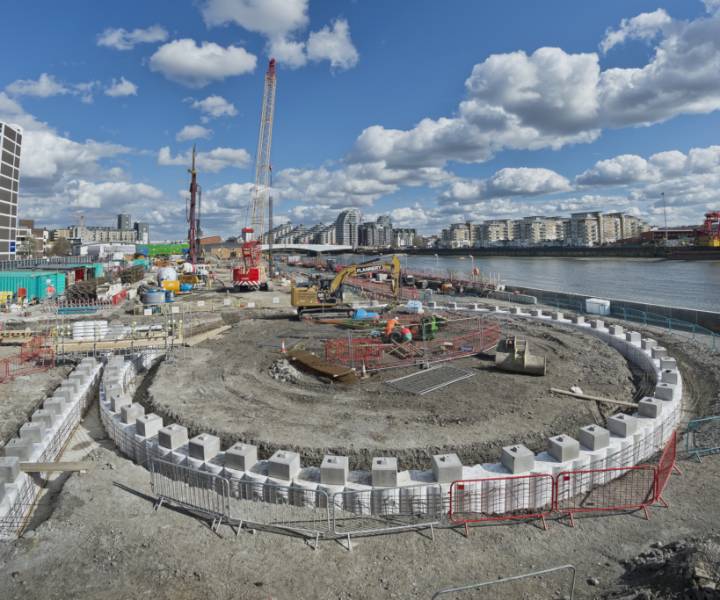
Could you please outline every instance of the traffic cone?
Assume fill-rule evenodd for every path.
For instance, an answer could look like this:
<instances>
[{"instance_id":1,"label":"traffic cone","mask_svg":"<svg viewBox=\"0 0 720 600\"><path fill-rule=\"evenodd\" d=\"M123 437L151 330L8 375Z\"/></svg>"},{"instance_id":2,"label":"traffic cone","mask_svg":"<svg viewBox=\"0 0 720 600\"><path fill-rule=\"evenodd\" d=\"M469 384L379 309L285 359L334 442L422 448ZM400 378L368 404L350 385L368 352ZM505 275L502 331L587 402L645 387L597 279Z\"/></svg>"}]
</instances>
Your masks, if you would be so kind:
<instances>
[{"instance_id":1,"label":"traffic cone","mask_svg":"<svg viewBox=\"0 0 720 600\"><path fill-rule=\"evenodd\" d=\"M281 352L282 354L286 354L286 348L284 339L282 340L281 341Z\"/></svg>"}]
</instances>

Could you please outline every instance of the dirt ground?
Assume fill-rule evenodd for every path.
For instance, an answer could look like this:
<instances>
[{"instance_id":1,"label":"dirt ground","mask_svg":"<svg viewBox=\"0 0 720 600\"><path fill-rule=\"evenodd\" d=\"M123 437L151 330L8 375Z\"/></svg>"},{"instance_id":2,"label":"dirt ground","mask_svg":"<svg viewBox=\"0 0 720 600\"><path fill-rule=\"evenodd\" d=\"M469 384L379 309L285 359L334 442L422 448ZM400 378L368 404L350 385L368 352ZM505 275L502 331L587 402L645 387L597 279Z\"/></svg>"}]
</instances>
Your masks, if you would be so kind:
<instances>
[{"instance_id":1,"label":"dirt ground","mask_svg":"<svg viewBox=\"0 0 720 600\"><path fill-rule=\"evenodd\" d=\"M466 464L497 461L503 445L522 442L536 451L544 449L546 436L561 433L575 434L578 427L602 420L595 404L550 394L549 387L567 388L577 384L586 392L630 401L634 392L633 375L622 356L604 343L585 334L541 323L514 321L504 325L506 334L527 337L533 353L547 357L547 375L540 378L495 370L493 358L467 358L451 364L475 372L475 376L423 396L395 390L385 380L416 372L418 368L393 370L350 385L325 382L310 374L301 374L296 381L279 381L271 376L271 368L278 359L280 340L322 354L322 339L343 336L346 331L330 326L279 319L240 320L227 334L180 354L175 362L160 365L150 386L138 396L148 409L187 426L194 433L204 431L220 436L225 446L240 441L258 445L267 459L277 448L299 450L306 464L319 464L326 452L349 456L353 468L368 468L374 455L398 456L402 468L429 468L432 454L456 451Z\"/></svg>"},{"instance_id":2,"label":"dirt ground","mask_svg":"<svg viewBox=\"0 0 720 600\"><path fill-rule=\"evenodd\" d=\"M225 525L215 534L204 522L165 507L154 512L147 471L119 456L105 435L94 407L69 445L72 460L91 460L96 467L89 472L66 477L62 488L47 496L22 539L0 543L0 599L139 598L186 600L201 598L264 600L311 599L430 598L438 589L489 580L569 563L577 567L576 599L671 600L720 597L715 586L720 586L720 456L707 457L700 463L681 459L682 476L673 475L665 496L671 508L652 508L649 522L639 513L579 519L574 529L565 521L551 521L546 532L534 522L475 527L466 539L459 530L435 530L434 541L427 531L356 539L352 553L336 542L322 542L316 551L299 539L271 533L242 531L238 537ZM678 361L685 381L686 416L712 414L720 389L720 360L700 346L671 334L654 333ZM556 575L503 587L493 587L483 594L446 597L549 599L569 598L568 580ZM599 382L588 390L602 392ZM228 342L227 353L238 346ZM541 341L542 328L533 333ZM205 396L198 390L196 400Z\"/></svg>"}]
</instances>

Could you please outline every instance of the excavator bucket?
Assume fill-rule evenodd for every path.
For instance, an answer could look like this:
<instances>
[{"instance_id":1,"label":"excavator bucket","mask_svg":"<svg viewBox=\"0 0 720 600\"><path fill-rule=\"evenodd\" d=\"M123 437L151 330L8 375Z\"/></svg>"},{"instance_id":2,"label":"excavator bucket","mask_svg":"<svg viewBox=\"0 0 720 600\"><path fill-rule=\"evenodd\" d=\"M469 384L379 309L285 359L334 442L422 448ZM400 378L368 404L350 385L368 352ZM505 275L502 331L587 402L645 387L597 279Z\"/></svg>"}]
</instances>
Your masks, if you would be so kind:
<instances>
[{"instance_id":1,"label":"excavator bucket","mask_svg":"<svg viewBox=\"0 0 720 600\"><path fill-rule=\"evenodd\" d=\"M544 376L546 372L546 357L534 355L530 353L527 340L515 337L510 337L503 340L498 344L495 359L496 368L505 371L538 376Z\"/></svg>"}]
</instances>

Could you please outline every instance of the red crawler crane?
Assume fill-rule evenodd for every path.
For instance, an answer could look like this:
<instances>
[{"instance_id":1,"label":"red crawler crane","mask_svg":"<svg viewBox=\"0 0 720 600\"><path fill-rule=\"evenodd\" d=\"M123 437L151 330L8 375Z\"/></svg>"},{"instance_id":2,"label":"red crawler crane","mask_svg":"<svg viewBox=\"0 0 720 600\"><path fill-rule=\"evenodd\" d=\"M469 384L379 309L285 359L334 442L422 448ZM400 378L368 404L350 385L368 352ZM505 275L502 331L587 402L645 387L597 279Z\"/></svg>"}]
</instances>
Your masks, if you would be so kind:
<instances>
[{"instance_id":1,"label":"red crawler crane","mask_svg":"<svg viewBox=\"0 0 720 600\"><path fill-rule=\"evenodd\" d=\"M275 103L276 75L276 60L271 58L265 77L258 146L256 157L255 184L251 201L248 210L246 225L242 230L241 263L233 269L233 284L235 288L267 290L268 286L268 268L262 257L262 239L264 234L265 216L270 191L271 165L270 160Z\"/></svg>"}]
</instances>

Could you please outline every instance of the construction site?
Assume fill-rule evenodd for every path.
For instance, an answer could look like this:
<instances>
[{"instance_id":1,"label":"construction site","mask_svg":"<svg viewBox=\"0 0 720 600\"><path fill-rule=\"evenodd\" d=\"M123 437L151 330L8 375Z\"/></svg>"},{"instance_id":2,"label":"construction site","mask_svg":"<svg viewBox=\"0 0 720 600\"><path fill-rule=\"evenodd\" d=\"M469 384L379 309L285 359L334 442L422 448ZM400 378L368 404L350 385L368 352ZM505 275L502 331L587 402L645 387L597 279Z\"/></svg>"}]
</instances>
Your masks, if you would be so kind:
<instances>
[{"instance_id":1,"label":"construction site","mask_svg":"<svg viewBox=\"0 0 720 600\"><path fill-rule=\"evenodd\" d=\"M262 598L623 598L717 598L720 573L720 462L720 362L713 332L613 313L610 300L589 298L581 310L559 311L528 295L507 293L497 277L485 277L475 268L463 278L440 278L406 269L395 254L344 264L318 256L303 267L259 240L272 223L271 153L276 81L275 61L271 60L265 74L253 197L244 219L240 254L223 259L203 254L199 173L193 151L189 169L188 254L129 258L126 265L33 302L18 301L0 317L0 597L47 597Z\"/></svg>"}]
</instances>

